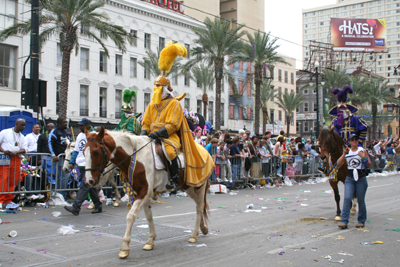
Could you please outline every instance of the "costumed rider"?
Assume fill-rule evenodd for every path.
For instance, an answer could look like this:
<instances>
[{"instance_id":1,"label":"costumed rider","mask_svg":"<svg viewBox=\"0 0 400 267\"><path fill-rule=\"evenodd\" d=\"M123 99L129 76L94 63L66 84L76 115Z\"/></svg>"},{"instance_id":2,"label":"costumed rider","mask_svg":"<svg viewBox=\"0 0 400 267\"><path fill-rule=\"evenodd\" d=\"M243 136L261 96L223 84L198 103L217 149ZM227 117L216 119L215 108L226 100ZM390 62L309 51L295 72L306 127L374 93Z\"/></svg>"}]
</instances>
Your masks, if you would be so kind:
<instances>
[{"instance_id":1,"label":"costumed rider","mask_svg":"<svg viewBox=\"0 0 400 267\"><path fill-rule=\"evenodd\" d=\"M352 94L354 89L349 85L345 85L342 90L335 88L332 91L336 96L339 103L336 107L332 108L329 112L329 115L336 117L331 124L330 128L334 127L335 131L340 135L349 147L349 137L355 134L358 138L359 142L357 146L366 148L366 140L368 125L361 117L354 115L359 109L350 104L346 104L347 98L348 93Z\"/></svg>"},{"instance_id":2,"label":"costumed rider","mask_svg":"<svg viewBox=\"0 0 400 267\"><path fill-rule=\"evenodd\" d=\"M167 185L167 189L176 190L178 184L179 176L178 156L182 151L185 156L185 184L191 186L201 186L211 174L214 168L214 164L208 154L206 150L196 143L193 138L179 101L185 97L186 93L177 97L173 97L171 84L169 79L165 76L165 72L169 72L176 57L179 56L186 57L187 51L185 47L175 42L170 41L165 48L161 51L158 66L161 72L159 76L155 79L152 99L143 116L141 135L147 135L151 138L161 140L165 147L171 181L171 186Z\"/></svg>"},{"instance_id":3,"label":"costumed rider","mask_svg":"<svg viewBox=\"0 0 400 267\"><path fill-rule=\"evenodd\" d=\"M137 118L141 115L141 113L135 114L134 110L130 105L131 102L133 97L136 97L136 91L127 89L123 91L123 100L124 104L121 108L121 120L117 127L113 130L117 131L120 130L127 132L137 135L141 132L141 126Z\"/></svg>"}]
</instances>

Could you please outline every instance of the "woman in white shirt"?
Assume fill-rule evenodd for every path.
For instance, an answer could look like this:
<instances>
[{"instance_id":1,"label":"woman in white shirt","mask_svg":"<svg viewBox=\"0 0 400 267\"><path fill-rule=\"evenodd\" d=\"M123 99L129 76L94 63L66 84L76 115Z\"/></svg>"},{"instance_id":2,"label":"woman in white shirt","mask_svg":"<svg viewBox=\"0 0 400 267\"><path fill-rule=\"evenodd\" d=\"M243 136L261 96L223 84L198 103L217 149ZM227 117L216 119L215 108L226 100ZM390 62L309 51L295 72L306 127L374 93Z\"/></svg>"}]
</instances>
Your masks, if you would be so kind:
<instances>
[{"instance_id":1,"label":"woman in white shirt","mask_svg":"<svg viewBox=\"0 0 400 267\"><path fill-rule=\"evenodd\" d=\"M367 214L365 201L365 197L368 186L366 177L367 173L366 167L368 168L372 165L367 151L363 148L358 146L358 135L353 134L348 138L351 148L346 147L345 151L342 156L338 159L337 164L340 166L346 159L348 167L348 174L345 181L345 194L342 215L342 220L338 227L345 229L347 228L354 192L356 192L357 200L359 206L358 221L357 228L363 228L367 218Z\"/></svg>"}]
</instances>

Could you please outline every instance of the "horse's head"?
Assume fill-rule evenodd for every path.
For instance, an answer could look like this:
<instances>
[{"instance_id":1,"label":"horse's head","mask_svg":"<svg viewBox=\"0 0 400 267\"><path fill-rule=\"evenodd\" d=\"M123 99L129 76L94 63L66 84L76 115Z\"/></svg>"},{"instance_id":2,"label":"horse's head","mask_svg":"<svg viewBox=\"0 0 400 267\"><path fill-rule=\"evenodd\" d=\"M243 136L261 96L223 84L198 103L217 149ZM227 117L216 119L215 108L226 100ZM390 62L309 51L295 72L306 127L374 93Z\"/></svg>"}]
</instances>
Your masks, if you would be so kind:
<instances>
[{"instance_id":1,"label":"horse's head","mask_svg":"<svg viewBox=\"0 0 400 267\"><path fill-rule=\"evenodd\" d=\"M96 185L98 183L99 179L111 157L111 153L115 150L116 145L114 139L106 133L104 128L102 125L99 133L90 133L86 130L85 130L87 141L84 151L85 158L86 162L85 175L85 179L86 183L92 186Z\"/></svg>"},{"instance_id":2,"label":"horse's head","mask_svg":"<svg viewBox=\"0 0 400 267\"><path fill-rule=\"evenodd\" d=\"M331 155L333 155L343 151L344 142L343 141L339 134L334 131L334 127L330 129L323 129L320 134L318 141L319 141L320 151L320 157L323 159L330 154Z\"/></svg>"},{"instance_id":3,"label":"horse's head","mask_svg":"<svg viewBox=\"0 0 400 267\"><path fill-rule=\"evenodd\" d=\"M69 165L70 159L71 161L71 156L74 150L75 146L75 142L69 142L68 138L67 141L67 147L64 153L65 153L65 159L62 170L66 173L70 172L69 171L68 167Z\"/></svg>"}]
</instances>

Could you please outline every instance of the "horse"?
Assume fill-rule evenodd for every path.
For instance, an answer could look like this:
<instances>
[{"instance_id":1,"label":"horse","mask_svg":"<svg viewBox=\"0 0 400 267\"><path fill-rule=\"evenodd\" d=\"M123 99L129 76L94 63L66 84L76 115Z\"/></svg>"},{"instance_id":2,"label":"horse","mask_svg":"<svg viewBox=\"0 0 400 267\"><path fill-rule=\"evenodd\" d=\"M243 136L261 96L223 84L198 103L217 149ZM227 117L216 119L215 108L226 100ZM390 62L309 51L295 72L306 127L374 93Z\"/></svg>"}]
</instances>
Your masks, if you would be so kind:
<instances>
[{"instance_id":1,"label":"horse","mask_svg":"<svg viewBox=\"0 0 400 267\"><path fill-rule=\"evenodd\" d=\"M92 133L87 133L87 142L84 152L86 160L86 169L85 177L87 183L92 186L96 185L101 174L109 161L110 161L119 167L121 171L120 179L124 179L125 182L130 184L136 193L136 196L126 218L127 224L125 233L118 257L123 258L129 257L129 244L131 240L131 232L133 224L141 208L143 207L149 228L149 237L142 250L153 250L156 235L152 212L150 205L150 199L156 197L157 193L165 190L165 186L168 181L168 177L165 170L156 170L154 160L151 144L154 140L147 136L138 136L118 131L111 131L105 132L103 125L98 134ZM196 202L196 215L195 227L193 232L189 239L190 244L197 242L197 237L199 233L199 227L204 235L208 234L208 229L207 225L209 208L206 197L209 187L209 182L207 178L199 187L188 186L184 182L180 174L179 184L184 191ZM136 164L133 173L131 183L128 175L131 168L131 159L136 156Z\"/></svg>"},{"instance_id":2,"label":"horse","mask_svg":"<svg viewBox=\"0 0 400 267\"><path fill-rule=\"evenodd\" d=\"M327 171L331 169L329 162L329 158L333 166L342 155L345 145L344 141L340 135L332 129L323 129L320 134L318 141L320 146L320 158L325 161ZM330 185L333 190L337 208L335 219L335 221L341 221L340 196L338 186L339 180L344 184L348 171L347 167L347 163L345 160L343 164L339 169L335 178L329 180ZM354 195L353 200L352 208L350 212L352 215L356 214L356 198Z\"/></svg>"},{"instance_id":3,"label":"horse","mask_svg":"<svg viewBox=\"0 0 400 267\"><path fill-rule=\"evenodd\" d=\"M118 207L120 204L121 197L119 193L117 185L115 181L114 176L117 172L117 170L111 171L112 172L107 172L107 170L113 168L114 165L110 165L106 170L107 173L104 175L102 174L99 182L97 186L97 191L100 191L107 181L109 181L111 186L112 186L116 200L113 204L114 207ZM71 157L75 147L75 142L71 142L67 139L67 146L65 152L65 159L62 170L66 173L70 173L68 168ZM88 208L94 209L94 205L95 204L91 203Z\"/></svg>"}]
</instances>

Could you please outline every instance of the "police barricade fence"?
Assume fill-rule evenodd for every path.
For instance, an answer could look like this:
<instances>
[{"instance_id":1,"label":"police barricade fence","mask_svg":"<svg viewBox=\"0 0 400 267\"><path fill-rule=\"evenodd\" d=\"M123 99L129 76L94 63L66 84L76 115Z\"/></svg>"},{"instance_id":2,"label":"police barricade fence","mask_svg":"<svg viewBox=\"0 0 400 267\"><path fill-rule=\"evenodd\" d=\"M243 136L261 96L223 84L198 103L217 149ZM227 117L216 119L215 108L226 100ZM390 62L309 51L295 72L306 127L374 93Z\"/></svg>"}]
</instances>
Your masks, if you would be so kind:
<instances>
[{"instance_id":1,"label":"police barricade fence","mask_svg":"<svg viewBox=\"0 0 400 267\"><path fill-rule=\"evenodd\" d=\"M239 157L230 158L228 161L223 161L216 158L216 167L210 178L210 183L226 183L228 187L236 187L236 185L245 187L249 185L249 183L256 183L260 180L265 180L266 183L283 183L285 178L301 180L308 179L315 179L324 175L318 171L318 167L322 167L322 160L318 157L299 156L291 155L290 156L272 157L263 160L258 157L249 158Z\"/></svg>"},{"instance_id":2,"label":"police barricade fence","mask_svg":"<svg viewBox=\"0 0 400 267\"><path fill-rule=\"evenodd\" d=\"M0 152L0 202L6 203L14 200L18 201L22 199L46 199L59 193L65 198L72 195L78 190L80 185L84 178L84 168L75 167L67 173L62 170L65 162L65 154L60 154L57 161L50 154L44 153L26 153L11 157ZM109 179L114 179L120 191L123 187L119 179L119 173L114 172ZM102 188L105 193L111 197L112 193L112 188L108 181Z\"/></svg>"},{"instance_id":3,"label":"police barricade fence","mask_svg":"<svg viewBox=\"0 0 400 267\"><path fill-rule=\"evenodd\" d=\"M370 167L371 172L396 171L400 168L400 155L379 155L371 156L370 154L371 164L371 169Z\"/></svg>"}]
</instances>

